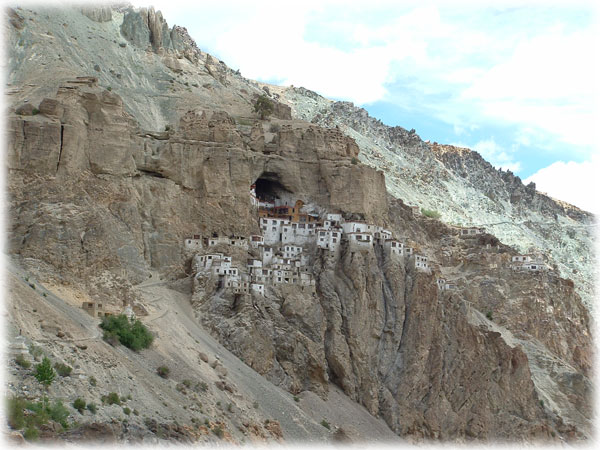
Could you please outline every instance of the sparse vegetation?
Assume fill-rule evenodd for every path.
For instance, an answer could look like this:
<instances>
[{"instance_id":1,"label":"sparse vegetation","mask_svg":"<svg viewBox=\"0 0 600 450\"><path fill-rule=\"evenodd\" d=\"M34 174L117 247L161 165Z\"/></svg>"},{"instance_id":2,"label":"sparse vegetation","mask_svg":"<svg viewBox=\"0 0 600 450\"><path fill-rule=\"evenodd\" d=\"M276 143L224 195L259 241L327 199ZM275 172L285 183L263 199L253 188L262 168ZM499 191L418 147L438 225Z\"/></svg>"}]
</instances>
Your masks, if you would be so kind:
<instances>
[{"instance_id":1,"label":"sparse vegetation","mask_svg":"<svg viewBox=\"0 0 600 450\"><path fill-rule=\"evenodd\" d=\"M38 402L27 402L22 398L18 397L14 397L8 400L8 423L10 427L16 430L25 429L23 434L26 440L36 440L39 434L39 428L47 423L51 420L61 425L63 429L67 429L69 426L67 419L70 415L68 409L63 405L61 401L55 401L51 406L47 397Z\"/></svg>"},{"instance_id":2,"label":"sparse vegetation","mask_svg":"<svg viewBox=\"0 0 600 450\"><path fill-rule=\"evenodd\" d=\"M212 430L215 435L221 439L223 438L224 432L222 427L220 425L213 427Z\"/></svg>"},{"instance_id":3,"label":"sparse vegetation","mask_svg":"<svg viewBox=\"0 0 600 450\"><path fill-rule=\"evenodd\" d=\"M39 433L37 429L31 426L25 429L23 434L23 438L28 441L34 441L38 439L39 437Z\"/></svg>"},{"instance_id":4,"label":"sparse vegetation","mask_svg":"<svg viewBox=\"0 0 600 450\"><path fill-rule=\"evenodd\" d=\"M56 373L52 367L50 360L45 356L40 364L36 365L35 373L35 377L42 385L49 386L53 382L56 377Z\"/></svg>"},{"instance_id":5,"label":"sparse vegetation","mask_svg":"<svg viewBox=\"0 0 600 450\"><path fill-rule=\"evenodd\" d=\"M202 392L206 392L208 390L208 386L206 382L201 382L196 385L196 389L198 389L202 391Z\"/></svg>"},{"instance_id":6,"label":"sparse vegetation","mask_svg":"<svg viewBox=\"0 0 600 450\"><path fill-rule=\"evenodd\" d=\"M185 387L189 389L190 387L191 389L191 385L193 383L189 380L187 379L182 382L182 383Z\"/></svg>"},{"instance_id":7,"label":"sparse vegetation","mask_svg":"<svg viewBox=\"0 0 600 450\"><path fill-rule=\"evenodd\" d=\"M122 314L121 315L104 317L100 326L104 330L104 334L103 338L111 344L117 338L119 343L135 351L150 347L153 337L149 330L139 320L129 319L126 315Z\"/></svg>"},{"instance_id":8,"label":"sparse vegetation","mask_svg":"<svg viewBox=\"0 0 600 450\"><path fill-rule=\"evenodd\" d=\"M25 358L22 354L19 354L15 359L15 363L21 367L27 369L29 369L31 366L31 362L26 359Z\"/></svg>"},{"instance_id":9,"label":"sparse vegetation","mask_svg":"<svg viewBox=\"0 0 600 450\"><path fill-rule=\"evenodd\" d=\"M329 430L331 429L330 425L324 418L321 422L321 425Z\"/></svg>"},{"instance_id":10,"label":"sparse vegetation","mask_svg":"<svg viewBox=\"0 0 600 450\"><path fill-rule=\"evenodd\" d=\"M54 367L56 371L61 377L65 377L70 376L70 375L72 371L72 367L62 363L55 363Z\"/></svg>"},{"instance_id":11,"label":"sparse vegetation","mask_svg":"<svg viewBox=\"0 0 600 450\"><path fill-rule=\"evenodd\" d=\"M260 95L257 99L254 105L254 111L259 114L261 120L265 119L273 113L274 107L273 102L265 95Z\"/></svg>"},{"instance_id":12,"label":"sparse vegetation","mask_svg":"<svg viewBox=\"0 0 600 450\"><path fill-rule=\"evenodd\" d=\"M438 211L430 210L429 210L422 208L422 210L421 211L424 216L435 219L439 219L441 216L441 215Z\"/></svg>"},{"instance_id":13,"label":"sparse vegetation","mask_svg":"<svg viewBox=\"0 0 600 450\"><path fill-rule=\"evenodd\" d=\"M160 377L164 378L168 378L170 371L170 369L166 366L159 366L157 369L157 373Z\"/></svg>"},{"instance_id":14,"label":"sparse vegetation","mask_svg":"<svg viewBox=\"0 0 600 450\"><path fill-rule=\"evenodd\" d=\"M32 344L30 344L29 349L30 354L34 357L35 360L39 360L40 357L43 356L43 352L41 348Z\"/></svg>"},{"instance_id":15,"label":"sparse vegetation","mask_svg":"<svg viewBox=\"0 0 600 450\"><path fill-rule=\"evenodd\" d=\"M121 403L118 393L112 392L107 395L103 395L101 398L102 402L107 404L110 405L114 404L118 405L122 404Z\"/></svg>"},{"instance_id":16,"label":"sparse vegetation","mask_svg":"<svg viewBox=\"0 0 600 450\"><path fill-rule=\"evenodd\" d=\"M81 414L82 414L86 407L86 403L83 399L79 398L77 398L73 403L73 407Z\"/></svg>"}]
</instances>

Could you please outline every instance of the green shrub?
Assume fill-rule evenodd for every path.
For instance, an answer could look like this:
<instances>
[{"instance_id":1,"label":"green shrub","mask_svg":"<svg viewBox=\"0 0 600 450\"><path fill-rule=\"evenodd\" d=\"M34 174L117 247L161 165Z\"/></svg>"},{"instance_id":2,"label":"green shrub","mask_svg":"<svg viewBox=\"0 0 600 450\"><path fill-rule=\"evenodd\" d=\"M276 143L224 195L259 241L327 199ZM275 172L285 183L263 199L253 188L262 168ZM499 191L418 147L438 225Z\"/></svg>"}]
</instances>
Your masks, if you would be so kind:
<instances>
[{"instance_id":1,"label":"green shrub","mask_svg":"<svg viewBox=\"0 0 600 450\"><path fill-rule=\"evenodd\" d=\"M131 413L131 409L129 407L125 407L124 409L123 407L123 411L126 415L130 415Z\"/></svg>"},{"instance_id":2,"label":"green shrub","mask_svg":"<svg viewBox=\"0 0 600 450\"><path fill-rule=\"evenodd\" d=\"M35 427L31 426L26 428L23 434L23 438L27 441L34 441L38 440L39 436L39 432L38 431Z\"/></svg>"},{"instance_id":3,"label":"green shrub","mask_svg":"<svg viewBox=\"0 0 600 450\"><path fill-rule=\"evenodd\" d=\"M260 120L263 120L272 114L274 107L273 102L265 95L260 95L257 99L254 105L254 111L260 114Z\"/></svg>"},{"instance_id":4,"label":"green shrub","mask_svg":"<svg viewBox=\"0 0 600 450\"><path fill-rule=\"evenodd\" d=\"M112 87L110 86L108 86L107 89L109 92L112 91Z\"/></svg>"},{"instance_id":5,"label":"green shrub","mask_svg":"<svg viewBox=\"0 0 600 450\"><path fill-rule=\"evenodd\" d=\"M89 379L90 385L95 387L97 385L97 381L95 377L93 376L92 375Z\"/></svg>"},{"instance_id":6,"label":"green shrub","mask_svg":"<svg viewBox=\"0 0 600 450\"><path fill-rule=\"evenodd\" d=\"M49 408L49 414L51 419L56 422L62 425L64 429L68 429L68 424L66 421L70 414L69 411L63 404L59 399Z\"/></svg>"},{"instance_id":7,"label":"green shrub","mask_svg":"<svg viewBox=\"0 0 600 450\"><path fill-rule=\"evenodd\" d=\"M56 373L52 367L50 360L45 356L40 364L36 365L35 377L38 381L46 386L48 386L53 382L56 377Z\"/></svg>"},{"instance_id":8,"label":"green shrub","mask_svg":"<svg viewBox=\"0 0 600 450\"><path fill-rule=\"evenodd\" d=\"M427 217L435 219L439 219L441 216L442 215L438 212L437 211L424 209L422 207L422 214Z\"/></svg>"},{"instance_id":9,"label":"green shrub","mask_svg":"<svg viewBox=\"0 0 600 450\"><path fill-rule=\"evenodd\" d=\"M112 392L105 396L102 396L101 399L103 403L107 403L109 405L115 404L120 405L121 403L118 393Z\"/></svg>"},{"instance_id":10,"label":"green shrub","mask_svg":"<svg viewBox=\"0 0 600 450\"><path fill-rule=\"evenodd\" d=\"M33 107L32 114L35 115L39 114L40 111L38 110L40 109L34 108Z\"/></svg>"},{"instance_id":11,"label":"green shrub","mask_svg":"<svg viewBox=\"0 0 600 450\"><path fill-rule=\"evenodd\" d=\"M36 288L35 284L31 283L29 283L29 286L33 289L35 290Z\"/></svg>"},{"instance_id":12,"label":"green shrub","mask_svg":"<svg viewBox=\"0 0 600 450\"><path fill-rule=\"evenodd\" d=\"M62 363L55 363L54 367L56 371L60 376L65 377L70 376L70 375L72 371L72 367Z\"/></svg>"},{"instance_id":13,"label":"green shrub","mask_svg":"<svg viewBox=\"0 0 600 450\"><path fill-rule=\"evenodd\" d=\"M139 416L139 412L136 408L135 410L134 408L133 413L135 416Z\"/></svg>"},{"instance_id":14,"label":"green shrub","mask_svg":"<svg viewBox=\"0 0 600 450\"><path fill-rule=\"evenodd\" d=\"M190 388L191 388L192 381L191 383L191 381L186 379L182 383L185 387L189 389Z\"/></svg>"},{"instance_id":15,"label":"green shrub","mask_svg":"<svg viewBox=\"0 0 600 450\"><path fill-rule=\"evenodd\" d=\"M493 318L491 310L490 312L489 310L486 314L486 318L491 321L493 321Z\"/></svg>"},{"instance_id":16,"label":"green shrub","mask_svg":"<svg viewBox=\"0 0 600 450\"><path fill-rule=\"evenodd\" d=\"M328 430L330 429L330 425L324 418L321 422L321 425L328 429Z\"/></svg>"},{"instance_id":17,"label":"green shrub","mask_svg":"<svg viewBox=\"0 0 600 450\"><path fill-rule=\"evenodd\" d=\"M202 392L206 392L208 390L208 386L206 382L201 382L196 385L196 388L202 391Z\"/></svg>"},{"instance_id":18,"label":"green shrub","mask_svg":"<svg viewBox=\"0 0 600 450\"><path fill-rule=\"evenodd\" d=\"M166 366L159 366L157 369L157 374L163 378L168 378L169 372L170 374L170 369Z\"/></svg>"},{"instance_id":19,"label":"green shrub","mask_svg":"<svg viewBox=\"0 0 600 450\"><path fill-rule=\"evenodd\" d=\"M31 367L31 362L26 359L25 358L22 354L19 354L15 359L15 363L21 367L27 369Z\"/></svg>"},{"instance_id":20,"label":"green shrub","mask_svg":"<svg viewBox=\"0 0 600 450\"><path fill-rule=\"evenodd\" d=\"M100 326L104 330L104 334L103 338L109 342L117 339L119 343L135 351L150 347L153 337L149 330L138 320L129 318L123 314L120 315L104 317Z\"/></svg>"},{"instance_id":21,"label":"green shrub","mask_svg":"<svg viewBox=\"0 0 600 450\"><path fill-rule=\"evenodd\" d=\"M355 165L358 164L359 161L358 160L356 157L354 157L351 159L351 163Z\"/></svg>"},{"instance_id":22,"label":"green shrub","mask_svg":"<svg viewBox=\"0 0 600 450\"><path fill-rule=\"evenodd\" d=\"M86 407L86 403L83 399L79 398L77 398L73 403L73 407L81 414L83 414L83 411Z\"/></svg>"},{"instance_id":23,"label":"green shrub","mask_svg":"<svg viewBox=\"0 0 600 450\"><path fill-rule=\"evenodd\" d=\"M92 414L96 414L97 410L97 408L95 404L93 403L88 403L87 406L87 410L91 412Z\"/></svg>"},{"instance_id":24,"label":"green shrub","mask_svg":"<svg viewBox=\"0 0 600 450\"><path fill-rule=\"evenodd\" d=\"M295 396L293 398L295 402L299 402L299 397Z\"/></svg>"},{"instance_id":25,"label":"green shrub","mask_svg":"<svg viewBox=\"0 0 600 450\"><path fill-rule=\"evenodd\" d=\"M17 430L21 429L25 426L25 422L24 411L26 404L25 400L19 397L12 397L7 400L7 419L9 426L13 429Z\"/></svg>"}]
</instances>

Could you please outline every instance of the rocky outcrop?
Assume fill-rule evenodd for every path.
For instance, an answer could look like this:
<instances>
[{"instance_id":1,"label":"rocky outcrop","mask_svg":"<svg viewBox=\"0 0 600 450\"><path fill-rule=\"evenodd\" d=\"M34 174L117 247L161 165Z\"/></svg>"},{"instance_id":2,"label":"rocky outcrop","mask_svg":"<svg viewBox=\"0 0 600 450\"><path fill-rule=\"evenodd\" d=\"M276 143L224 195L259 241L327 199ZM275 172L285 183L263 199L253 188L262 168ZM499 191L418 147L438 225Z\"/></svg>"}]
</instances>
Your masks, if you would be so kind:
<instances>
[{"instance_id":1,"label":"rocky outcrop","mask_svg":"<svg viewBox=\"0 0 600 450\"><path fill-rule=\"evenodd\" d=\"M108 22L112 20L112 10L110 6L84 6L80 8L83 15L84 15L93 21L102 23L103 22Z\"/></svg>"},{"instance_id":2,"label":"rocky outcrop","mask_svg":"<svg viewBox=\"0 0 600 450\"><path fill-rule=\"evenodd\" d=\"M94 81L77 80L60 87L55 99L44 99L40 105L41 113L33 116L11 116L9 127L10 149L7 159L9 170L14 176L13 202L22 203L14 212L12 251L24 257L38 256L40 248L45 248L43 259L64 273L79 276L107 271L132 283L140 282L151 268L168 273L184 273L181 243L185 237L195 232L221 232L247 235L256 230L248 195L249 186L264 174L307 202L334 209L349 209L372 220L385 221L387 202L383 175L369 168L351 164L350 157L356 153L356 146L339 132L297 125L283 125L275 140L274 152L256 153L248 148L249 138L236 129L235 122L224 112L189 113L182 118L179 128L163 135L141 131L124 108L121 99L113 93L94 85ZM39 176L45 180L43 195L41 184L32 181ZM67 226L64 217L71 217Z\"/></svg>"}]
</instances>

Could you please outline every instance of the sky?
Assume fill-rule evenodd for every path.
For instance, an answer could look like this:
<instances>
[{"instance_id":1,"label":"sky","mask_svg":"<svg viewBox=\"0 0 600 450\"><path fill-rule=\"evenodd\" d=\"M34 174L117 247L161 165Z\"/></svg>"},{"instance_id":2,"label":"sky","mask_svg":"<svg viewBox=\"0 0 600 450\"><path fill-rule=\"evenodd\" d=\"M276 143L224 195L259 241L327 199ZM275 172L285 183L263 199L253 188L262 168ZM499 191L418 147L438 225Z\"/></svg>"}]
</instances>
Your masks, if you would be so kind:
<instances>
[{"instance_id":1,"label":"sky","mask_svg":"<svg viewBox=\"0 0 600 450\"><path fill-rule=\"evenodd\" d=\"M600 165L598 138L600 88L598 62L600 51L597 9L594 2L481 2L323 1L281 2L253 1L185 2L156 0L153 5L162 12L168 23L186 27L200 48L220 59L247 78L280 85L302 86L331 99L351 101L388 125L415 129L422 139L472 148L496 167L512 171L526 183L535 182L538 190L599 214L597 176ZM142 6L148 3L135 0L134 4Z\"/></svg>"}]
</instances>

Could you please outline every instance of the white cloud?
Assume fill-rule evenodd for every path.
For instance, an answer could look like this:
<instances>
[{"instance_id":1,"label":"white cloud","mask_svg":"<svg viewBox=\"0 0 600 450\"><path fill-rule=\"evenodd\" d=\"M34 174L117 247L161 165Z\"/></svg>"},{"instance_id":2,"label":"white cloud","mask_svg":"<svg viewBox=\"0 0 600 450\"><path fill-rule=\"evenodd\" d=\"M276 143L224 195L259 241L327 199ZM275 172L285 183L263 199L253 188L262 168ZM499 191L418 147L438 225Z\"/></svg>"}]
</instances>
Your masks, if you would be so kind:
<instances>
[{"instance_id":1,"label":"white cloud","mask_svg":"<svg viewBox=\"0 0 600 450\"><path fill-rule=\"evenodd\" d=\"M542 132L547 135L554 136L564 143L591 148L597 117L594 104L598 94L598 74L595 68L598 49L595 45L594 35L591 29L567 33L559 26L546 33L518 43L510 58L495 65L482 76L478 77L461 95L461 100L471 102L488 118L513 123Z\"/></svg>"},{"instance_id":2,"label":"white cloud","mask_svg":"<svg viewBox=\"0 0 600 450\"><path fill-rule=\"evenodd\" d=\"M494 137L486 140L482 140L476 143L472 148L479 153L489 162L498 169L510 170L515 173L518 173L521 169L521 163L514 160L513 152L506 150L495 142Z\"/></svg>"},{"instance_id":3,"label":"white cloud","mask_svg":"<svg viewBox=\"0 0 600 450\"><path fill-rule=\"evenodd\" d=\"M211 52L247 77L306 87L328 97L346 99L362 105L384 99L455 125L457 132L493 124L520 128L515 144L535 143L538 149L559 153L568 145L570 150L589 155L597 118L598 76L596 65L600 53L595 42L596 29L580 20L585 7L537 8L531 4L521 8L518 2L504 3L502 7L463 3L450 5L388 2L359 3L304 1L287 8L276 2L250 2L188 3L183 7L175 1L156 0L154 4L164 12L167 20L186 26L200 47ZM501 151L494 152L501 164L517 164L509 158L501 159Z\"/></svg>"},{"instance_id":4,"label":"white cloud","mask_svg":"<svg viewBox=\"0 0 600 450\"><path fill-rule=\"evenodd\" d=\"M600 163L597 157L591 160L579 163L572 161L565 162L561 161L557 161L547 167L543 168L523 181L526 184L534 182L538 191L546 193L552 197L565 201L595 214L600 214L600 207L598 195L600 191L598 184L598 173L600 173Z\"/></svg>"}]
</instances>

